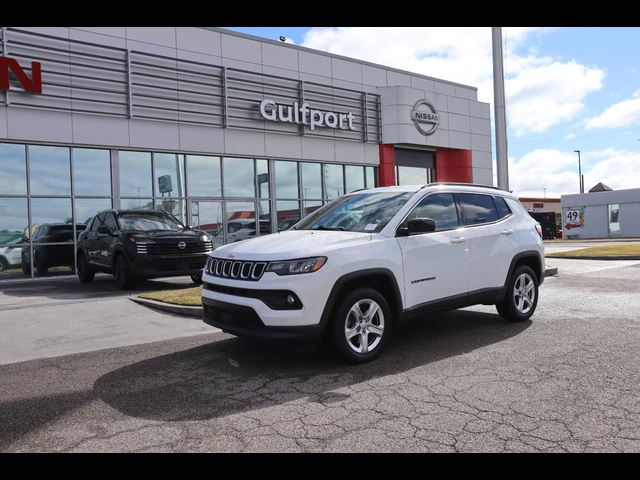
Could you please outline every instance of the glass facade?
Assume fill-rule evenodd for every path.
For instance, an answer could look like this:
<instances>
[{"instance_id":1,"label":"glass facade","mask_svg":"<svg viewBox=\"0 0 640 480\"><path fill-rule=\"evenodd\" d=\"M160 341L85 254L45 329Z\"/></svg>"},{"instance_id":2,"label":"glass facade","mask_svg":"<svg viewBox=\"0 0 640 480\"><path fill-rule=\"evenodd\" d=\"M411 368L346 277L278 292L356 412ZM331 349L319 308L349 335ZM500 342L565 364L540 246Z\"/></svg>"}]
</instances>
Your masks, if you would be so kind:
<instances>
[{"instance_id":1,"label":"glass facade","mask_svg":"<svg viewBox=\"0 0 640 480\"><path fill-rule=\"evenodd\" d=\"M0 281L70 275L75 275L75 241L97 213L111 208L126 209L159 209L171 213L184 223L212 234L215 247L289 229L303 218L344 194L377 187L377 172L375 168L362 166L230 157L0 143Z\"/></svg>"}]
</instances>

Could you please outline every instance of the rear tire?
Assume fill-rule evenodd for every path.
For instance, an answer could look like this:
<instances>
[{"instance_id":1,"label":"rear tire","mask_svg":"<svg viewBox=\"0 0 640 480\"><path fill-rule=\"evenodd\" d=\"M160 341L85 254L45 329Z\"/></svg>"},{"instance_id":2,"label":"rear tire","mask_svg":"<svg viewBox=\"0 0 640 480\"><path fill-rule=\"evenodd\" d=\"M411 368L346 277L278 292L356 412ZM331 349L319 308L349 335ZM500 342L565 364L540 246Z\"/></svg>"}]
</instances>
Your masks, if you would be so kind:
<instances>
[{"instance_id":1,"label":"rear tire","mask_svg":"<svg viewBox=\"0 0 640 480\"><path fill-rule=\"evenodd\" d=\"M199 275L192 275L191 278L192 282L196 285L203 285L203 275L201 274L197 274Z\"/></svg>"},{"instance_id":2,"label":"rear tire","mask_svg":"<svg viewBox=\"0 0 640 480\"><path fill-rule=\"evenodd\" d=\"M0 258L0 273L2 273L9 269L9 265L7 261L3 258Z\"/></svg>"},{"instance_id":3,"label":"rear tire","mask_svg":"<svg viewBox=\"0 0 640 480\"><path fill-rule=\"evenodd\" d=\"M358 365L374 361L381 355L391 335L392 325L392 317L391 310L385 298L376 290L369 288L363 288L349 295L338 307L333 325L333 344L339 356L348 363Z\"/></svg>"},{"instance_id":4,"label":"rear tire","mask_svg":"<svg viewBox=\"0 0 640 480\"><path fill-rule=\"evenodd\" d=\"M534 271L529 266L520 266L515 269L509 282L507 294L505 301L497 305L497 310L501 317L510 322L519 323L529 321L533 316L537 308L539 297L539 281Z\"/></svg>"},{"instance_id":5,"label":"rear tire","mask_svg":"<svg viewBox=\"0 0 640 480\"><path fill-rule=\"evenodd\" d=\"M123 255L121 255L116 258L115 265L114 274L119 288L124 291L129 290L133 288L135 284L135 280L131 274L128 263Z\"/></svg>"},{"instance_id":6,"label":"rear tire","mask_svg":"<svg viewBox=\"0 0 640 480\"><path fill-rule=\"evenodd\" d=\"M84 284L89 284L93 282L95 278L95 273L90 267L84 255L80 253L77 260L77 271L80 282Z\"/></svg>"}]
</instances>

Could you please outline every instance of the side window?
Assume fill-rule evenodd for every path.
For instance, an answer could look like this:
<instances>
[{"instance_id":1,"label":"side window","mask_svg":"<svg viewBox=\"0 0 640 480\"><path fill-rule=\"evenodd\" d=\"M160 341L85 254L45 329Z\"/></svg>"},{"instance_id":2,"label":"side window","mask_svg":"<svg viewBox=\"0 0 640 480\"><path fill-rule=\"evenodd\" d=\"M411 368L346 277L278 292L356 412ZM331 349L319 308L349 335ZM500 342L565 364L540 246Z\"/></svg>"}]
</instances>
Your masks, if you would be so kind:
<instances>
[{"instance_id":1,"label":"side window","mask_svg":"<svg viewBox=\"0 0 640 480\"><path fill-rule=\"evenodd\" d=\"M501 219L503 219L511 215L512 215L512 213L505 200L503 197L494 197L495 202L497 207L500 218Z\"/></svg>"},{"instance_id":2,"label":"side window","mask_svg":"<svg viewBox=\"0 0 640 480\"><path fill-rule=\"evenodd\" d=\"M435 221L437 227L436 231L443 231L456 229L460 227L457 205L453 194L435 194L424 199L413 211L409 216L407 221L418 218L429 218Z\"/></svg>"},{"instance_id":3,"label":"side window","mask_svg":"<svg viewBox=\"0 0 640 480\"><path fill-rule=\"evenodd\" d=\"M491 196L478 194L460 194L465 220L465 226L475 226L495 222L500 219L496 206Z\"/></svg>"},{"instance_id":4,"label":"side window","mask_svg":"<svg viewBox=\"0 0 640 480\"><path fill-rule=\"evenodd\" d=\"M104 225L108 227L113 231L119 230L118 229L116 222L112 214L107 214L104 219Z\"/></svg>"},{"instance_id":5,"label":"side window","mask_svg":"<svg viewBox=\"0 0 640 480\"><path fill-rule=\"evenodd\" d=\"M97 232L97 231L101 224L101 217L96 216L93 220L93 221L90 227L89 231L93 233Z\"/></svg>"}]
</instances>

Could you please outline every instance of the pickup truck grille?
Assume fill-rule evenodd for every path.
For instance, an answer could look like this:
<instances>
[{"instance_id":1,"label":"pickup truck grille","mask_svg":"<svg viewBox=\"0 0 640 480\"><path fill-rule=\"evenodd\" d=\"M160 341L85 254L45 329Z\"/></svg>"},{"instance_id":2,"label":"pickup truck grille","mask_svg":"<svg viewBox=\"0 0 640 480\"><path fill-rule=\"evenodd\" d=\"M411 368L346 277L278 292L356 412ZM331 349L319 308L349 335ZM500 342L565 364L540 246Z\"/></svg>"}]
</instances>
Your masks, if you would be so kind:
<instances>
[{"instance_id":1,"label":"pickup truck grille","mask_svg":"<svg viewBox=\"0 0 640 480\"><path fill-rule=\"evenodd\" d=\"M212 242L195 242L191 243L181 242L174 242L170 243L151 243L147 244L141 243L136 244L137 254L160 255L182 255L205 254L209 254L213 252L213 246Z\"/></svg>"},{"instance_id":2,"label":"pickup truck grille","mask_svg":"<svg viewBox=\"0 0 640 480\"><path fill-rule=\"evenodd\" d=\"M205 270L207 274L218 278L223 278L244 281L251 281L256 282L260 280L266 271L268 264L264 262L248 262L228 260L221 260L210 258L207 262Z\"/></svg>"}]
</instances>

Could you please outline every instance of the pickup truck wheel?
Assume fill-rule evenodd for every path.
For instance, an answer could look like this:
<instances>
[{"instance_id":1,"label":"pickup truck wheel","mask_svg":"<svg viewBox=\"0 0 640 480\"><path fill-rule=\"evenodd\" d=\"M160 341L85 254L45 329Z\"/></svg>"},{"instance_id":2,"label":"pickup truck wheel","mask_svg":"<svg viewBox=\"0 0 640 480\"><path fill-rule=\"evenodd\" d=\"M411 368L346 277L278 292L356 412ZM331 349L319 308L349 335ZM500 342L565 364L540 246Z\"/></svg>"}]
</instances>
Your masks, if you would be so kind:
<instances>
[{"instance_id":1,"label":"pickup truck wheel","mask_svg":"<svg viewBox=\"0 0 640 480\"><path fill-rule=\"evenodd\" d=\"M385 298L377 290L366 288L357 291L345 298L338 308L334 324L333 341L338 354L347 362L353 364L364 364L376 360L381 354L391 334L392 321L391 310Z\"/></svg>"},{"instance_id":2,"label":"pickup truck wheel","mask_svg":"<svg viewBox=\"0 0 640 480\"><path fill-rule=\"evenodd\" d=\"M508 292L505 301L497 305L497 310L501 317L510 322L525 322L530 320L535 313L538 304L539 296L539 282L535 273L529 266L522 266L515 269L508 286Z\"/></svg>"},{"instance_id":3,"label":"pickup truck wheel","mask_svg":"<svg viewBox=\"0 0 640 480\"><path fill-rule=\"evenodd\" d=\"M118 285L121 290L131 290L135 283L126 260L124 256L120 255L116 260L115 265L115 275L116 281Z\"/></svg>"},{"instance_id":4,"label":"pickup truck wheel","mask_svg":"<svg viewBox=\"0 0 640 480\"><path fill-rule=\"evenodd\" d=\"M82 253L79 253L77 261L77 272L80 282L84 284L88 284L93 282L95 278L95 272L91 270L85 257Z\"/></svg>"}]
</instances>

